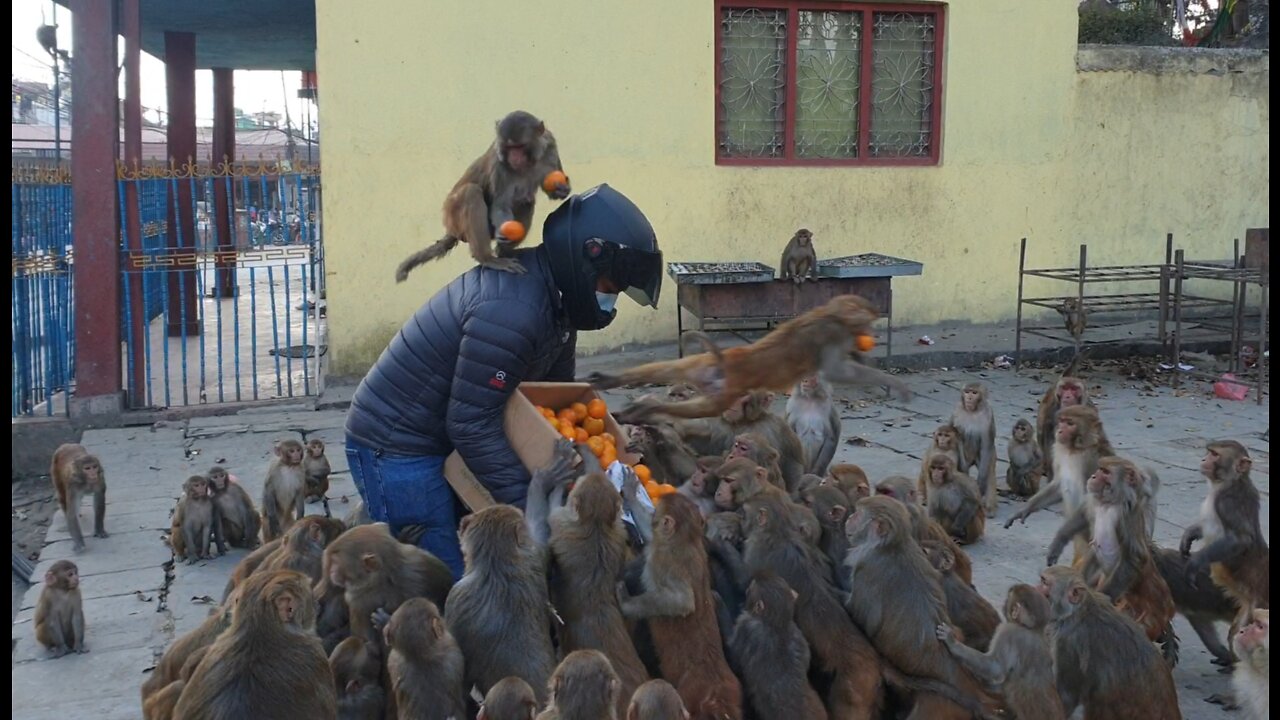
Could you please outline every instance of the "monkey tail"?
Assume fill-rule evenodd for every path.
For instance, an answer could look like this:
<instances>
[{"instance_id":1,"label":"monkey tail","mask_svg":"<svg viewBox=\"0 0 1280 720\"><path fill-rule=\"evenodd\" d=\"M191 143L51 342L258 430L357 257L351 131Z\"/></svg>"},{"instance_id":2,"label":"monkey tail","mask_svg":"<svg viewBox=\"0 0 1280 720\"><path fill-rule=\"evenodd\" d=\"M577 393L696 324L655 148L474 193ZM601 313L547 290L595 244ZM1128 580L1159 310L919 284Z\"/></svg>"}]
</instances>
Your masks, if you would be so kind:
<instances>
[{"instance_id":1,"label":"monkey tail","mask_svg":"<svg viewBox=\"0 0 1280 720\"><path fill-rule=\"evenodd\" d=\"M683 352L688 352L687 340L691 338L696 339L701 343L705 351L710 353L715 357L717 364L723 364L723 356L721 350L710 337L703 332L699 331L687 331L681 339L681 348Z\"/></svg>"},{"instance_id":2,"label":"monkey tail","mask_svg":"<svg viewBox=\"0 0 1280 720\"><path fill-rule=\"evenodd\" d=\"M1060 377L1075 377L1079 370L1081 364L1092 352L1093 347L1085 346L1080 349L1074 356Z\"/></svg>"},{"instance_id":3,"label":"monkey tail","mask_svg":"<svg viewBox=\"0 0 1280 720\"><path fill-rule=\"evenodd\" d=\"M396 271L396 282L400 283L406 280L412 270L421 265L444 256L458 244L458 238L452 235L445 235L441 239L424 249L410 255L399 265Z\"/></svg>"},{"instance_id":4,"label":"monkey tail","mask_svg":"<svg viewBox=\"0 0 1280 720\"><path fill-rule=\"evenodd\" d=\"M906 675L886 661L882 662L882 672L886 682L896 687L916 693L925 693L937 695L954 703L970 713L985 720L992 720L998 716L978 699L962 691L951 684L941 680Z\"/></svg>"}]
</instances>

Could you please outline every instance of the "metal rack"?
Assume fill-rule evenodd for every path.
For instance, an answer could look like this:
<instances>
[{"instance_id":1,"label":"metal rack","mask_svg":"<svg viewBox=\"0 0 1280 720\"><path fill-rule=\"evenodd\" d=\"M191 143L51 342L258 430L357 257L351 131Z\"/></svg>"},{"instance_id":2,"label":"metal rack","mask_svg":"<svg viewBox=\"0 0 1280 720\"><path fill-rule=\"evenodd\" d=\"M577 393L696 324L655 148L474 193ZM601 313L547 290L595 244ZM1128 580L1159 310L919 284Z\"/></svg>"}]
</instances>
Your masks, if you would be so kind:
<instances>
[{"instance_id":1,"label":"metal rack","mask_svg":"<svg viewBox=\"0 0 1280 720\"><path fill-rule=\"evenodd\" d=\"M1215 373L1194 369L1182 369L1181 358L1183 296L1182 287L1184 281L1192 279L1228 282L1233 284L1230 321L1227 326L1209 326L1228 333L1230 338L1230 370L1237 378L1230 382L1255 389L1257 404L1262 404L1268 378L1267 364L1269 283L1269 271L1266 262L1250 261L1239 253L1239 239L1234 247L1235 264L1231 265L1200 261L1186 261L1183 250L1177 250L1174 259L1173 315L1175 327L1171 362L1173 366L1173 383L1177 388L1183 375L1215 381L1221 378ZM1245 368L1242 356L1247 320L1246 314L1247 290L1250 285L1256 285L1261 289L1257 320L1257 359L1253 368Z\"/></svg>"},{"instance_id":2,"label":"metal rack","mask_svg":"<svg viewBox=\"0 0 1280 720\"><path fill-rule=\"evenodd\" d=\"M1168 345L1168 328L1173 300L1172 283L1173 233L1166 235L1164 263L1089 267L1087 244L1080 244L1078 266L1072 267L1027 269L1026 264L1027 239L1022 237L1020 245L1015 360L1016 368L1020 369L1023 334L1027 334L1075 346L1109 343L1116 340L1087 340L1084 335L1074 336L1062 325L1025 325L1023 316L1024 306L1037 307L1061 312L1071 300L1089 316L1108 313L1135 313L1153 310L1157 316L1157 337L1162 345ZM1075 284L1075 293L1071 295L1036 297L1025 297L1024 285L1026 277L1036 277ZM1089 295L1086 291L1088 285L1099 283L1129 283L1133 282L1157 282L1159 288L1154 292L1113 293ZM1231 301L1183 294L1181 309L1207 310L1234 307ZM1086 326L1096 330L1127 323L1100 322L1096 319Z\"/></svg>"}]
</instances>

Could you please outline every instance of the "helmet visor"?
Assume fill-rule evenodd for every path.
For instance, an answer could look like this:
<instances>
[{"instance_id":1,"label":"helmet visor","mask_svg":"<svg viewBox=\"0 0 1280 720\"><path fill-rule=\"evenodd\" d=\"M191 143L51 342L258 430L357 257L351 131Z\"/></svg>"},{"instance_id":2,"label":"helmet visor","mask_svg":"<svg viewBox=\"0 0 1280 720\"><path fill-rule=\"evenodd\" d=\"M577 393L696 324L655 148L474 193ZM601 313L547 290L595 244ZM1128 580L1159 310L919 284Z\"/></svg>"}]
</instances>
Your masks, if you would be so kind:
<instances>
[{"instance_id":1,"label":"helmet visor","mask_svg":"<svg viewBox=\"0 0 1280 720\"><path fill-rule=\"evenodd\" d=\"M622 246L616 248L613 253L607 275L617 286L619 290L627 295L640 305L657 308L662 281L663 260L661 251L653 252Z\"/></svg>"}]
</instances>

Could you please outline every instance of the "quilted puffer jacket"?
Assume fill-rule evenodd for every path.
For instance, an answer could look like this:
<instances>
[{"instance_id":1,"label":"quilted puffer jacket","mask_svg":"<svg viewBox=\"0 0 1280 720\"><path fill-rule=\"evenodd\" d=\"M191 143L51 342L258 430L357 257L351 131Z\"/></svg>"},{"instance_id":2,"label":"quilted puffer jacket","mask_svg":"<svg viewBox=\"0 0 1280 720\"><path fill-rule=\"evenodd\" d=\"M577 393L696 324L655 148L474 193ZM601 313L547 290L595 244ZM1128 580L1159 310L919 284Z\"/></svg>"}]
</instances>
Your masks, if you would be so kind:
<instances>
[{"instance_id":1,"label":"quilted puffer jacket","mask_svg":"<svg viewBox=\"0 0 1280 720\"><path fill-rule=\"evenodd\" d=\"M543 246L514 252L529 272L519 275L475 266L435 294L404 325L356 389L347 418L346 433L359 443L394 456L445 456L455 449L497 501L523 508L530 476L506 440L502 415L509 396L522 381L572 381L574 376L576 333L566 319Z\"/></svg>"}]
</instances>

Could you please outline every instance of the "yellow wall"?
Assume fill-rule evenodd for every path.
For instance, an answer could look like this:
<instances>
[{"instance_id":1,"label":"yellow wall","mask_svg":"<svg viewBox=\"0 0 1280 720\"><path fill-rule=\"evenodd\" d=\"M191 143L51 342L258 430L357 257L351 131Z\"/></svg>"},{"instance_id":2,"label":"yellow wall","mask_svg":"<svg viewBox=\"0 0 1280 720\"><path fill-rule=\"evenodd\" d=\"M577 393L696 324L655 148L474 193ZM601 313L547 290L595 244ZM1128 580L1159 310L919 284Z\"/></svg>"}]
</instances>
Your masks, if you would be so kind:
<instances>
[{"instance_id":1,"label":"yellow wall","mask_svg":"<svg viewBox=\"0 0 1280 720\"><path fill-rule=\"evenodd\" d=\"M318 72L321 82L330 345L338 374L363 372L420 302L472 264L463 247L397 286L392 275L400 258L440 237L440 203L462 168L485 148L494 121L513 108L543 116L557 135L567 171L578 190L606 181L632 198L650 216L667 260L757 260L776 266L782 247L797 226L811 228L822 256L878 251L924 262L925 275L895 281L895 325L962 319L983 322L1009 319L1015 312L1018 238L1030 236L1029 262L1037 266L1071 264L1084 240L1097 263L1159 262L1165 233L1172 230L1190 257L1223 257L1245 227L1267 226L1269 78L1265 60L1246 73L1077 72L1075 3L1016 0L961 0L948 6L945 44L942 164L923 168L745 168L714 165L714 6L710 0L659 0L624 3L572 0L543 5L505 0L360 2L317 0ZM673 338L675 330L675 287L668 281L657 313L620 301L621 323L579 339L583 350ZM541 197L536 227L554 204Z\"/></svg>"}]
</instances>

